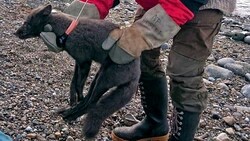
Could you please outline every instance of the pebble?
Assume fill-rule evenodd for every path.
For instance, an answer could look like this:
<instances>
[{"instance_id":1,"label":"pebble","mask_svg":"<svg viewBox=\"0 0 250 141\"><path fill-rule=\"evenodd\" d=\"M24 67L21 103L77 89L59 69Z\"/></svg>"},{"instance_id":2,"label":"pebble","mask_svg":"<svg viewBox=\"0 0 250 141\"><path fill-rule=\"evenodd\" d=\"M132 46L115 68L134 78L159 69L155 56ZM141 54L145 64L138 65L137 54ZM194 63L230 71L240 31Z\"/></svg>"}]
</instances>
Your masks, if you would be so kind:
<instances>
[{"instance_id":1,"label":"pebble","mask_svg":"<svg viewBox=\"0 0 250 141\"><path fill-rule=\"evenodd\" d=\"M248 31L250 31L250 24L244 24L243 26L243 30Z\"/></svg>"},{"instance_id":2,"label":"pebble","mask_svg":"<svg viewBox=\"0 0 250 141\"><path fill-rule=\"evenodd\" d=\"M241 131L243 129L237 124L235 124L233 125L236 131Z\"/></svg>"},{"instance_id":3,"label":"pebble","mask_svg":"<svg viewBox=\"0 0 250 141\"><path fill-rule=\"evenodd\" d=\"M29 126L25 128L26 133L27 132L31 132L33 129Z\"/></svg>"},{"instance_id":4,"label":"pebble","mask_svg":"<svg viewBox=\"0 0 250 141\"><path fill-rule=\"evenodd\" d=\"M208 77L208 79L209 81L214 82L216 79L213 77Z\"/></svg>"},{"instance_id":5,"label":"pebble","mask_svg":"<svg viewBox=\"0 0 250 141\"><path fill-rule=\"evenodd\" d=\"M235 61L236 64L242 65L245 71L249 73L250 73L250 64L246 62L240 61Z\"/></svg>"},{"instance_id":6,"label":"pebble","mask_svg":"<svg viewBox=\"0 0 250 141\"><path fill-rule=\"evenodd\" d=\"M218 112L212 111L212 119L219 120L221 117Z\"/></svg>"},{"instance_id":7,"label":"pebble","mask_svg":"<svg viewBox=\"0 0 250 141\"><path fill-rule=\"evenodd\" d=\"M213 64L208 65L205 69L205 72L208 76L209 77L217 78L228 79L232 78L234 76L233 72L227 69L217 66Z\"/></svg>"},{"instance_id":8,"label":"pebble","mask_svg":"<svg viewBox=\"0 0 250 141\"><path fill-rule=\"evenodd\" d=\"M222 23L229 24L234 22L235 20L231 18L229 18L225 17L227 18L223 19Z\"/></svg>"},{"instance_id":9,"label":"pebble","mask_svg":"<svg viewBox=\"0 0 250 141\"><path fill-rule=\"evenodd\" d=\"M235 132L233 128L226 128L225 131L230 135L236 134L235 133Z\"/></svg>"},{"instance_id":10,"label":"pebble","mask_svg":"<svg viewBox=\"0 0 250 141\"><path fill-rule=\"evenodd\" d=\"M223 120L227 125L232 126L234 125L236 121L234 117L230 116L226 116L228 117L223 117Z\"/></svg>"},{"instance_id":11,"label":"pebble","mask_svg":"<svg viewBox=\"0 0 250 141\"><path fill-rule=\"evenodd\" d=\"M241 32L236 32L232 35L232 39L236 40L237 41L243 41L245 37L245 34Z\"/></svg>"},{"instance_id":12,"label":"pebble","mask_svg":"<svg viewBox=\"0 0 250 141\"><path fill-rule=\"evenodd\" d=\"M207 125L205 121L201 119L199 123L199 127L202 128L203 128Z\"/></svg>"},{"instance_id":13,"label":"pebble","mask_svg":"<svg viewBox=\"0 0 250 141\"><path fill-rule=\"evenodd\" d=\"M243 115L239 112L233 112L232 116L233 115L237 120L237 118L241 118L242 116Z\"/></svg>"},{"instance_id":14,"label":"pebble","mask_svg":"<svg viewBox=\"0 0 250 141\"><path fill-rule=\"evenodd\" d=\"M210 85L214 83L208 80L203 78L203 82L208 85Z\"/></svg>"},{"instance_id":15,"label":"pebble","mask_svg":"<svg viewBox=\"0 0 250 141\"><path fill-rule=\"evenodd\" d=\"M233 63L228 63L224 65L225 68L232 71L234 73L241 76L245 76L246 72L245 70L244 72L244 67L242 65Z\"/></svg>"},{"instance_id":16,"label":"pebble","mask_svg":"<svg viewBox=\"0 0 250 141\"><path fill-rule=\"evenodd\" d=\"M230 37L234 36L235 32L236 31L226 31L222 32L222 36L223 35Z\"/></svg>"},{"instance_id":17,"label":"pebble","mask_svg":"<svg viewBox=\"0 0 250 141\"><path fill-rule=\"evenodd\" d=\"M37 136L37 134L35 133L30 133L25 136L31 139L35 139Z\"/></svg>"},{"instance_id":18,"label":"pebble","mask_svg":"<svg viewBox=\"0 0 250 141\"><path fill-rule=\"evenodd\" d=\"M239 112L245 112L243 111L247 112L250 112L250 107L240 106L235 106L236 110Z\"/></svg>"},{"instance_id":19,"label":"pebble","mask_svg":"<svg viewBox=\"0 0 250 141\"><path fill-rule=\"evenodd\" d=\"M221 58L223 59L219 59L217 62L218 65L224 67L225 64L229 63L233 63L236 61L232 58Z\"/></svg>"},{"instance_id":20,"label":"pebble","mask_svg":"<svg viewBox=\"0 0 250 141\"><path fill-rule=\"evenodd\" d=\"M159 47L163 50L170 49L170 45L169 45L166 43L163 44Z\"/></svg>"},{"instance_id":21,"label":"pebble","mask_svg":"<svg viewBox=\"0 0 250 141\"><path fill-rule=\"evenodd\" d=\"M244 120L247 122L250 122L250 120L247 116Z\"/></svg>"},{"instance_id":22,"label":"pebble","mask_svg":"<svg viewBox=\"0 0 250 141\"><path fill-rule=\"evenodd\" d=\"M206 59L209 61L215 61L216 60L213 54L212 54Z\"/></svg>"},{"instance_id":23,"label":"pebble","mask_svg":"<svg viewBox=\"0 0 250 141\"><path fill-rule=\"evenodd\" d=\"M241 90L241 92L246 98L250 99L250 84L243 86Z\"/></svg>"},{"instance_id":24,"label":"pebble","mask_svg":"<svg viewBox=\"0 0 250 141\"><path fill-rule=\"evenodd\" d=\"M224 83L218 83L218 86L220 89L228 91L229 89L229 87Z\"/></svg>"},{"instance_id":25,"label":"pebble","mask_svg":"<svg viewBox=\"0 0 250 141\"><path fill-rule=\"evenodd\" d=\"M231 140L226 133L221 133L214 139L217 141L231 141Z\"/></svg>"},{"instance_id":26,"label":"pebble","mask_svg":"<svg viewBox=\"0 0 250 141\"><path fill-rule=\"evenodd\" d=\"M69 134L69 128L63 128L62 131L64 134Z\"/></svg>"},{"instance_id":27,"label":"pebble","mask_svg":"<svg viewBox=\"0 0 250 141\"><path fill-rule=\"evenodd\" d=\"M53 134L51 134L47 137L50 139L56 139L55 135Z\"/></svg>"},{"instance_id":28,"label":"pebble","mask_svg":"<svg viewBox=\"0 0 250 141\"><path fill-rule=\"evenodd\" d=\"M139 120L138 120L133 116L135 115L130 114L126 114L124 118L124 123L125 125L130 126L139 122Z\"/></svg>"},{"instance_id":29,"label":"pebble","mask_svg":"<svg viewBox=\"0 0 250 141\"><path fill-rule=\"evenodd\" d=\"M248 44L250 44L250 36L246 36L244 39L244 42Z\"/></svg>"},{"instance_id":30,"label":"pebble","mask_svg":"<svg viewBox=\"0 0 250 141\"><path fill-rule=\"evenodd\" d=\"M247 81L250 81L250 73L246 73L245 77Z\"/></svg>"},{"instance_id":31,"label":"pebble","mask_svg":"<svg viewBox=\"0 0 250 141\"><path fill-rule=\"evenodd\" d=\"M46 138L45 138L42 136L38 134L37 135L36 139L39 141L47 141Z\"/></svg>"},{"instance_id":32,"label":"pebble","mask_svg":"<svg viewBox=\"0 0 250 141\"><path fill-rule=\"evenodd\" d=\"M249 138L245 136L241 136L242 141L249 141Z\"/></svg>"},{"instance_id":33,"label":"pebble","mask_svg":"<svg viewBox=\"0 0 250 141\"><path fill-rule=\"evenodd\" d=\"M74 141L73 137L69 136L68 136L66 140L67 141Z\"/></svg>"},{"instance_id":34,"label":"pebble","mask_svg":"<svg viewBox=\"0 0 250 141\"><path fill-rule=\"evenodd\" d=\"M59 132L55 132L55 136L56 138L60 138L61 137L61 133Z\"/></svg>"}]
</instances>

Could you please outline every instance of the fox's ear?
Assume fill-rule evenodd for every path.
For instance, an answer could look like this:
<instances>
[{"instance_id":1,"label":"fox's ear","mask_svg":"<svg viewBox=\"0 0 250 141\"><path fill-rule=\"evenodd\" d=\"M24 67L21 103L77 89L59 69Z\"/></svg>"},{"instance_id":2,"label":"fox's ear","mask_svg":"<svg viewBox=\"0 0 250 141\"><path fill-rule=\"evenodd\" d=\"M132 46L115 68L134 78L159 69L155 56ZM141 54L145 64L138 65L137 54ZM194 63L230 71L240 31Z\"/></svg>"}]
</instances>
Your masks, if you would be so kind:
<instances>
[{"instance_id":1,"label":"fox's ear","mask_svg":"<svg viewBox=\"0 0 250 141\"><path fill-rule=\"evenodd\" d=\"M51 14L52 8L52 6L50 4L46 6L40 11L40 14L44 15L42 16L47 16Z\"/></svg>"}]
</instances>

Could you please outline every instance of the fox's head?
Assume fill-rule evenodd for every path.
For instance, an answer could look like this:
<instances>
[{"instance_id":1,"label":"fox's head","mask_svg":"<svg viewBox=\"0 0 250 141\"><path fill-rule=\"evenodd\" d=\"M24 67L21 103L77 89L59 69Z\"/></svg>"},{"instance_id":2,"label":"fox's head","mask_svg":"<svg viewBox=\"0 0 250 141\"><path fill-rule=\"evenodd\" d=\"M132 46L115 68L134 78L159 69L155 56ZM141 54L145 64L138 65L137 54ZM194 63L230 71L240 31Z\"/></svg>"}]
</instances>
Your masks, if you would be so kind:
<instances>
[{"instance_id":1,"label":"fox's head","mask_svg":"<svg viewBox=\"0 0 250 141\"><path fill-rule=\"evenodd\" d=\"M33 37L35 37L39 36L42 31L44 30L44 26L45 26L48 20L49 15L50 15L52 10L52 6L50 5L46 5L48 6L39 7L33 10L32 11L28 16L24 23L23 24L15 33L15 35L21 39L25 39Z\"/></svg>"}]
</instances>

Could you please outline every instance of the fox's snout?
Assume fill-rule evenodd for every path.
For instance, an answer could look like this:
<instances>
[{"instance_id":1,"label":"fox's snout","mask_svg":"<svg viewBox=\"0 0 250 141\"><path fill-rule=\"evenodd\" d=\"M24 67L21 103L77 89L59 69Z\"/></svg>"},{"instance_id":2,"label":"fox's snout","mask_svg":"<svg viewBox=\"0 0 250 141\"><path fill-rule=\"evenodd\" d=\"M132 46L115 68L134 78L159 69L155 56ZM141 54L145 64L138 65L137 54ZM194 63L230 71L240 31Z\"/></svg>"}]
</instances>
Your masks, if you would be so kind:
<instances>
[{"instance_id":1,"label":"fox's snout","mask_svg":"<svg viewBox=\"0 0 250 141\"><path fill-rule=\"evenodd\" d=\"M17 30L14 34L16 36L21 39L22 39L22 38L24 35L24 31L20 28L18 29Z\"/></svg>"},{"instance_id":2,"label":"fox's snout","mask_svg":"<svg viewBox=\"0 0 250 141\"><path fill-rule=\"evenodd\" d=\"M27 27L29 26L26 26L25 24L23 25L19 28L17 30L14 34L16 36L21 39L25 39L29 38L34 37L36 36L32 30L30 30L32 29Z\"/></svg>"}]
</instances>

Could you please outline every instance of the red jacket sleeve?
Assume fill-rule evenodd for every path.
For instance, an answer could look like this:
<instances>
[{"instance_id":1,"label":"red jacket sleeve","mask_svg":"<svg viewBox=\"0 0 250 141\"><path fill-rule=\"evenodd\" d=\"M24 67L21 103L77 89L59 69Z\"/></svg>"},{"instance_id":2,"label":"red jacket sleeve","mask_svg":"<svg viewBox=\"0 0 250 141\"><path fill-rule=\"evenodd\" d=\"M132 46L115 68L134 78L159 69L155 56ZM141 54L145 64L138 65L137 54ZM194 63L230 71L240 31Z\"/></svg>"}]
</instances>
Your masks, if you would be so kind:
<instances>
[{"instance_id":1,"label":"red jacket sleeve","mask_svg":"<svg viewBox=\"0 0 250 141\"><path fill-rule=\"evenodd\" d=\"M99 12L101 20L102 19L103 19L108 15L110 7L111 8L112 8L114 1L115 0L88 0L88 3L90 3L94 4L97 8ZM86 0L85 0L81 0L79 1L86 2Z\"/></svg>"},{"instance_id":2,"label":"red jacket sleeve","mask_svg":"<svg viewBox=\"0 0 250 141\"><path fill-rule=\"evenodd\" d=\"M188 21L192 19L194 17L194 13L190 10L179 0L136 0L136 2L142 6L145 10L147 10L153 7L158 4L160 4L168 15L179 25L183 25L184 24Z\"/></svg>"}]
</instances>

